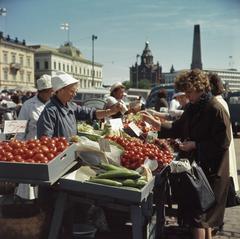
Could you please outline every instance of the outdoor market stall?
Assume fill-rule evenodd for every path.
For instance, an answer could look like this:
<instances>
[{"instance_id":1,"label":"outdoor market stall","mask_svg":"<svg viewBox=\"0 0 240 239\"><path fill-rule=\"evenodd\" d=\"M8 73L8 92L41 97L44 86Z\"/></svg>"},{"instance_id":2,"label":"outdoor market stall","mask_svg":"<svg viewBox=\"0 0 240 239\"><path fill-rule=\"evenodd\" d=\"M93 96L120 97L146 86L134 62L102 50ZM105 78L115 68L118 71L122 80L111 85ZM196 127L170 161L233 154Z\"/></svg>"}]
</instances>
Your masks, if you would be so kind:
<instances>
[{"instance_id":1,"label":"outdoor market stall","mask_svg":"<svg viewBox=\"0 0 240 239\"><path fill-rule=\"evenodd\" d=\"M153 191L157 196L156 206L157 218L158 228L156 232L157 236L161 234L161 228L164 223L163 217L164 215L163 210L164 206L162 194L164 194L165 186L165 173L166 164L172 160L172 156L167 147L166 142L155 141L156 144L152 143L143 142L139 139L133 138L124 134L120 136L102 136L102 131L100 139L111 142L110 145L117 145L123 151L118 162L120 167L124 166L124 170L135 170L145 163L145 160L153 162L156 176L148 179L145 184L138 188L130 186L124 186L106 185L90 180L82 181L68 175L74 174L71 169L79 162L76 153L79 149L77 144L66 145L63 147L56 142L64 140L62 139L52 139L44 138L40 140L23 142L14 141L2 142L0 146L4 150L0 152L1 156L0 167L0 180L21 183L28 183L36 185L45 185L57 193L51 225L48 238L53 239L58 238L59 232L66 207L69 202L89 202L104 207L126 212L130 214L130 218L132 223L132 239L153 238L155 232L150 233L145 229L149 227L153 213ZM85 136L99 140L99 134L97 138L95 133L90 134L86 133ZM9 151L13 146L17 148L11 152L5 156L6 149ZM106 146L99 145L99 151L103 151ZM56 149L56 153L47 158L47 154L51 153ZM51 140L54 141L51 147L46 147ZM29 151L34 151L32 155L29 155ZM39 154L43 154L44 158L40 158ZM145 134L148 131L144 125ZM109 154L111 159L111 152L104 152ZM19 148L24 148L23 153ZM134 153L129 152L135 149ZM41 152L36 152L36 148ZM66 175L69 170L72 171ZM133 127L134 134L136 132Z\"/></svg>"}]
</instances>

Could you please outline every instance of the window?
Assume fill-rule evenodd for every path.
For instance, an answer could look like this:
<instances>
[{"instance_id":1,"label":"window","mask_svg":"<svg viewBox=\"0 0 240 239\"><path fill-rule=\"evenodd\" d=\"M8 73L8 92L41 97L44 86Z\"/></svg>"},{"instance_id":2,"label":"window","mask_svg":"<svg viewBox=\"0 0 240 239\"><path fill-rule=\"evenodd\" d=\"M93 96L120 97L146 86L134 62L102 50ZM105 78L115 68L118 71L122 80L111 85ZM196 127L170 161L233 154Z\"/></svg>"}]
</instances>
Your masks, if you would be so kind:
<instances>
[{"instance_id":1,"label":"window","mask_svg":"<svg viewBox=\"0 0 240 239\"><path fill-rule=\"evenodd\" d=\"M4 70L3 73L3 78L6 82L8 79L8 70Z\"/></svg>"},{"instance_id":2,"label":"window","mask_svg":"<svg viewBox=\"0 0 240 239\"><path fill-rule=\"evenodd\" d=\"M63 71L65 71L65 64L63 64Z\"/></svg>"},{"instance_id":3,"label":"window","mask_svg":"<svg viewBox=\"0 0 240 239\"><path fill-rule=\"evenodd\" d=\"M23 56L21 55L20 54L19 58L21 66L25 65L24 64L23 60Z\"/></svg>"},{"instance_id":4,"label":"window","mask_svg":"<svg viewBox=\"0 0 240 239\"><path fill-rule=\"evenodd\" d=\"M87 75L89 75L89 69L87 69Z\"/></svg>"},{"instance_id":5,"label":"window","mask_svg":"<svg viewBox=\"0 0 240 239\"><path fill-rule=\"evenodd\" d=\"M8 63L8 54L9 53L5 52L3 54L3 63Z\"/></svg>"},{"instance_id":6,"label":"window","mask_svg":"<svg viewBox=\"0 0 240 239\"><path fill-rule=\"evenodd\" d=\"M73 66L71 66L71 72L73 72Z\"/></svg>"},{"instance_id":7,"label":"window","mask_svg":"<svg viewBox=\"0 0 240 239\"><path fill-rule=\"evenodd\" d=\"M80 76L81 74L81 68L80 66L79 70Z\"/></svg>"},{"instance_id":8,"label":"window","mask_svg":"<svg viewBox=\"0 0 240 239\"><path fill-rule=\"evenodd\" d=\"M38 61L36 61L36 67L35 65L37 71L38 70L40 69L40 62Z\"/></svg>"},{"instance_id":9,"label":"window","mask_svg":"<svg viewBox=\"0 0 240 239\"><path fill-rule=\"evenodd\" d=\"M77 67L75 67L75 72L77 75Z\"/></svg>"},{"instance_id":10,"label":"window","mask_svg":"<svg viewBox=\"0 0 240 239\"><path fill-rule=\"evenodd\" d=\"M30 69L31 65L31 61L30 57L27 57L27 67L29 67Z\"/></svg>"},{"instance_id":11,"label":"window","mask_svg":"<svg viewBox=\"0 0 240 239\"><path fill-rule=\"evenodd\" d=\"M20 81L23 82L24 80L24 72L20 72Z\"/></svg>"},{"instance_id":12,"label":"window","mask_svg":"<svg viewBox=\"0 0 240 239\"><path fill-rule=\"evenodd\" d=\"M56 66L56 62L54 62L54 69L55 71L57 67Z\"/></svg>"},{"instance_id":13,"label":"window","mask_svg":"<svg viewBox=\"0 0 240 239\"><path fill-rule=\"evenodd\" d=\"M49 69L49 66L48 61L45 61L44 64L45 69Z\"/></svg>"},{"instance_id":14,"label":"window","mask_svg":"<svg viewBox=\"0 0 240 239\"><path fill-rule=\"evenodd\" d=\"M69 72L69 65L67 65L67 72Z\"/></svg>"},{"instance_id":15,"label":"window","mask_svg":"<svg viewBox=\"0 0 240 239\"><path fill-rule=\"evenodd\" d=\"M58 66L58 70L61 70L61 63L59 63Z\"/></svg>"},{"instance_id":16,"label":"window","mask_svg":"<svg viewBox=\"0 0 240 239\"><path fill-rule=\"evenodd\" d=\"M13 53L12 56L12 63L16 63L16 54Z\"/></svg>"},{"instance_id":17,"label":"window","mask_svg":"<svg viewBox=\"0 0 240 239\"><path fill-rule=\"evenodd\" d=\"M31 73L29 71L27 74L27 82L31 82Z\"/></svg>"}]
</instances>

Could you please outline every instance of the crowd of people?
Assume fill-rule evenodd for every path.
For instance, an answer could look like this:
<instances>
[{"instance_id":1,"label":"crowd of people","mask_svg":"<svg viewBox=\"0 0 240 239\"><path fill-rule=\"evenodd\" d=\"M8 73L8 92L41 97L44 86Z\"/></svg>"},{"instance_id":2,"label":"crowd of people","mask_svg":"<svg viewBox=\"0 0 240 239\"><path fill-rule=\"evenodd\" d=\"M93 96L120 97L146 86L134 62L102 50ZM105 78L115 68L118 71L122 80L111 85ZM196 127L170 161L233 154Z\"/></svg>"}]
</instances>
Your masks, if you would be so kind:
<instances>
[{"instance_id":1,"label":"crowd of people","mask_svg":"<svg viewBox=\"0 0 240 239\"><path fill-rule=\"evenodd\" d=\"M163 88L159 91L158 98L155 105L155 111L142 110L138 105L132 108L127 107L122 99L124 95L125 87L120 83L113 84L110 90L110 95L107 100L105 109L99 110L74 104L72 100L78 88L78 80L67 74L62 72L52 77L44 75L37 81L37 92L32 96L20 96L17 92L7 96L17 104L21 105L17 118L28 121L27 129L25 134L18 137L24 140L43 136L54 137L58 137L62 136L69 140L71 136L77 134L77 120L86 121L100 120L108 117L118 118L130 112L141 112L143 120L154 126L158 131L158 138L176 138L181 140L179 147L179 158L187 158L191 162L195 161L201 166L214 192L216 200L216 204L207 212L201 213L193 208L189 209L186 203L182 204L179 201L183 220L183 224L191 227L194 239L212 239L213 228L220 227L223 223L224 214L228 192L230 177L233 177L236 191L239 190L237 175L236 162L231 125L228 108L221 96L224 89L220 79L215 75L209 75L198 69L184 71L178 75L175 81L175 93L171 102L167 102L166 92ZM169 112L179 112L176 117L172 120L171 125L167 127L153 116L160 111L162 107L168 109Z\"/></svg>"}]
</instances>

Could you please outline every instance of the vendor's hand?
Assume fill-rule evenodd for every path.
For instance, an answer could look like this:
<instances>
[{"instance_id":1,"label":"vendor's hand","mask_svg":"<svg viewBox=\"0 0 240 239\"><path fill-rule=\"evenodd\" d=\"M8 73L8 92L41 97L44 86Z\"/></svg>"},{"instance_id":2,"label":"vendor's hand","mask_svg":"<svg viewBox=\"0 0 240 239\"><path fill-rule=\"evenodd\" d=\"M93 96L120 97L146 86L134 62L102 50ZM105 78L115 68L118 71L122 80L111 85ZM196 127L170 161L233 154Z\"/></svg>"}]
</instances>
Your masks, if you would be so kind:
<instances>
[{"instance_id":1,"label":"vendor's hand","mask_svg":"<svg viewBox=\"0 0 240 239\"><path fill-rule=\"evenodd\" d=\"M179 143L179 148L180 150L188 152L193 150L196 149L196 145L195 141L186 141L182 142L180 145Z\"/></svg>"},{"instance_id":2,"label":"vendor's hand","mask_svg":"<svg viewBox=\"0 0 240 239\"><path fill-rule=\"evenodd\" d=\"M130 110L134 113L136 113L140 111L141 109L141 105L142 104L138 103L132 107L131 108Z\"/></svg>"},{"instance_id":3,"label":"vendor's hand","mask_svg":"<svg viewBox=\"0 0 240 239\"><path fill-rule=\"evenodd\" d=\"M113 115L121 111L122 110L122 106L119 102L115 104L110 107L110 111L111 115Z\"/></svg>"}]
</instances>

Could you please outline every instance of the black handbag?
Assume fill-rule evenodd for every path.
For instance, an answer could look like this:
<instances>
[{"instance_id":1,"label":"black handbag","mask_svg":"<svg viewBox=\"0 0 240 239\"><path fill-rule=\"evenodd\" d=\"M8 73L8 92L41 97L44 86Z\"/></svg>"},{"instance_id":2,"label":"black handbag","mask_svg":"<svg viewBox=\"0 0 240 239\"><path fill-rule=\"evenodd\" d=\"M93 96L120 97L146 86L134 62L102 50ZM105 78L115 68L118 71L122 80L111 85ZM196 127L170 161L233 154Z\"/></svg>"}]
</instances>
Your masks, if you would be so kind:
<instances>
[{"instance_id":1,"label":"black handbag","mask_svg":"<svg viewBox=\"0 0 240 239\"><path fill-rule=\"evenodd\" d=\"M177 173L172 174L170 181L171 186L173 195L176 201L181 204L186 206L191 210L197 211L203 213L210 209L215 203L215 198L214 193L201 167L197 165L192 165L192 170L188 171Z\"/></svg>"},{"instance_id":2,"label":"black handbag","mask_svg":"<svg viewBox=\"0 0 240 239\"><path fill-rule=\"evenodd\" d=\"M236 193L233 179L234 178L230 177L230 182L229 186L227 199L226 204L226 208L237 206L239 206L240 204L240 200L237 194Z\"/></svg>"}]
</instances>

